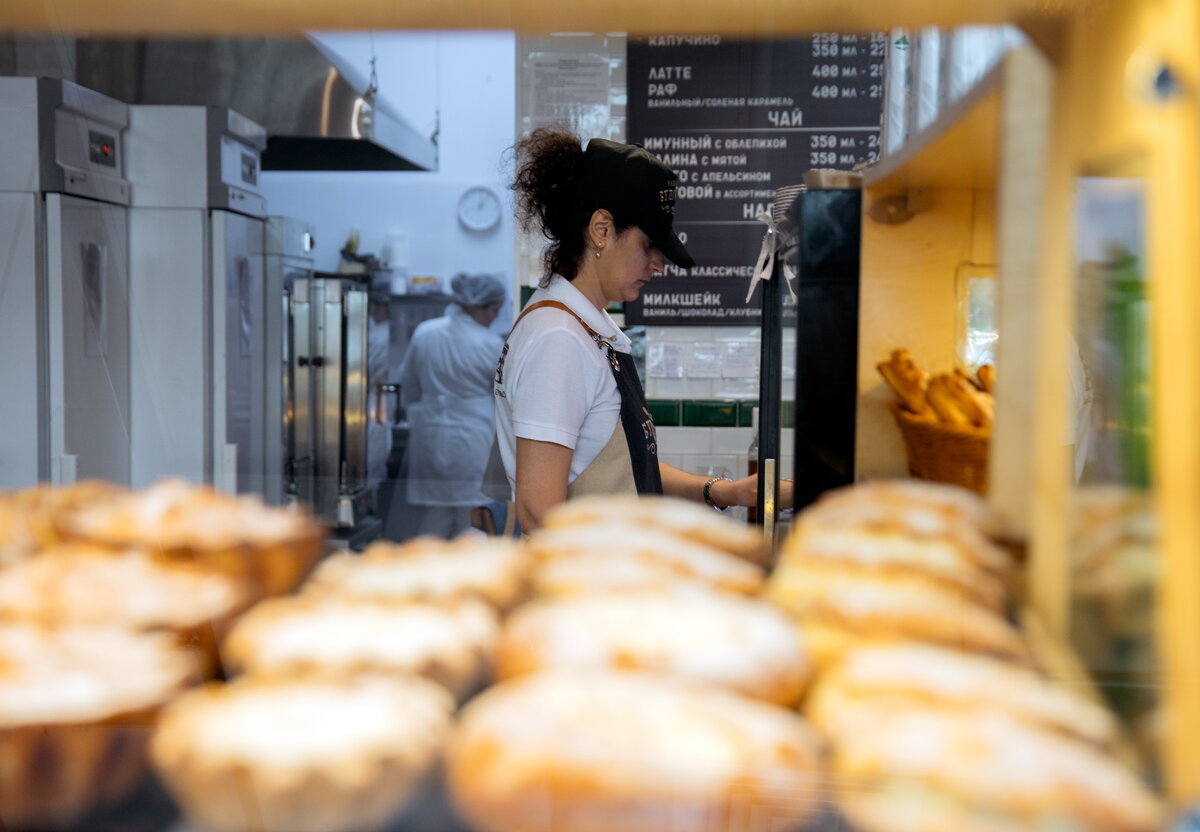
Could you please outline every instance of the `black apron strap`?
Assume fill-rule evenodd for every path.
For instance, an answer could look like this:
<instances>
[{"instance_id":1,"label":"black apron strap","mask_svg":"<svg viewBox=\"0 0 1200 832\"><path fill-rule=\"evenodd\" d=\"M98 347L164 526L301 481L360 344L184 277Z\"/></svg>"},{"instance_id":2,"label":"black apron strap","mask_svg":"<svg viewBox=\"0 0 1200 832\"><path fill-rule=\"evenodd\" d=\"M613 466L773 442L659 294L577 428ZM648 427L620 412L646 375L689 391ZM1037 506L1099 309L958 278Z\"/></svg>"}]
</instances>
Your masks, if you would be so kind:
<instances>
[{"instance_id":1,"label":"black apron strap","mask_svg":"<svg viewBox=\"0 0 1200 832\"><path fill-rule=\"evenodd\" d=\"M608 341L593 330L581 317L564 303L548 300L531 304L524 309L514 324L514 329L527 314L537 308L548 306L566 311L579 322L606 355L621 399L620 418L628 447L638 494L662 494L663 490L657 452L656 428L647 407L645 397L632 356L616 350ZM502 355L500 372L502 372L504 355Z\"/></svg>"},{"instance_id":2,"label":"black apron strap","mask_svg":"<svg viewBox=\"0 0 1200 832\"><path fill-rule=\"evenodd\" d=\"M647 407L643 390L631 355L613 350L610 345L608 349L613 375L621 395L621 421L626 437L638 494L663 494L663 489L657 453L657 442L655 426Z\"/></svg>"}]
</instances>

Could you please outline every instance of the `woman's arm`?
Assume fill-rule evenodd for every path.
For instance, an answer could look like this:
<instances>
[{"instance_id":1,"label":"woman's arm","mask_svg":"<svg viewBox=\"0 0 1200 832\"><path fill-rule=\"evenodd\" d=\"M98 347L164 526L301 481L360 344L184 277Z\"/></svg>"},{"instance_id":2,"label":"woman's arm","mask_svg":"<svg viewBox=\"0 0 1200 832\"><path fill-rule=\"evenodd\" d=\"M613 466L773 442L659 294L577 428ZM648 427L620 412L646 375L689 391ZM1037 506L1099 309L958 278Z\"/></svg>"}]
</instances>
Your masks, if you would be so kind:
<instances>
[{"instance_id":1,"label":"woman's arm","mask_svg":"<svg viewBox=\"0 0 1200 832\"><path fill-rule=\"evenodd\" d=\"M714 482L710 490L710 495L714 503L719 507L739 506L750 507L756 505L758 476L752 475L738 480L728 480L720 479ZM692 474L660 461L659 466L665 494L684 498L699 502L704 502L703 489L710 477L704 475ZM793 497L793 482L785 479L780 481L779 503L782 508L792 507Z\"/></svg>"},{"instance_id":2,"label":"woman's arm","mask_svg":"<svg viewBox=\"0 0 1200 832\"><path fill-rule=\"evenodd\" d=\"M515 498L516 515L523 533L527 533L539 527L544 515L550 508L566 500L573 449L554 443L517 437L516 441Z\"/></svg>"}]
</instances>

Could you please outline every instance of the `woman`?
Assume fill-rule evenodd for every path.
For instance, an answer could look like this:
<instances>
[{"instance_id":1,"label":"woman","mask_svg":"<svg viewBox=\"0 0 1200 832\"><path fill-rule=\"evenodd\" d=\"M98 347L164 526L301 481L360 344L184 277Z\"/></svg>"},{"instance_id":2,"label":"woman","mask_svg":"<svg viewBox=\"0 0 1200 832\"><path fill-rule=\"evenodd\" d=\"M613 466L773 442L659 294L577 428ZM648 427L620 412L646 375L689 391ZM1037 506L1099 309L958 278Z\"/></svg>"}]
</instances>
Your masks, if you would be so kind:
<instances>
[{"instance_id":1,"label":"woman","mask_svg":"<svg viewBox=\"0 0 1200 832\"><path fill-rule=\"evenodd\" d=\"M753 505L757 492L756 476L733 481L687 473L658 460L655 431L629 350L630 342L604 310L610 303L636 300L641 288L664 269L665 258L686 269L695 263L673 230L676 175L659 160L639 146L592 138L585 151L571 133L541 128L515 146L516 170L514 185L518 217L526 231L537 229L548 239L545 276L516 323L498 364L495 381L498 445L514 495L517 518L524 532L537 528L546 511L569 497L598 493L663 493L709 503L716 508Z\"/></svg>"},{"instance_id":2,"label":"woman","mask_svg":"<svg viewBox=\"0 0 1200 832\"><path fill-rule=\"evenodd\" d=\"M398 372L410 430L407 450L407 503L426 508L415 532L450 538L469 527L471 509L489 502L480 490L495 432L491 381L503 338L489 329L506 297L506 287L493 275L458 275L450 282L453 303L442 317L422 322L415 330Z\"/></svg>"}]
</instances>

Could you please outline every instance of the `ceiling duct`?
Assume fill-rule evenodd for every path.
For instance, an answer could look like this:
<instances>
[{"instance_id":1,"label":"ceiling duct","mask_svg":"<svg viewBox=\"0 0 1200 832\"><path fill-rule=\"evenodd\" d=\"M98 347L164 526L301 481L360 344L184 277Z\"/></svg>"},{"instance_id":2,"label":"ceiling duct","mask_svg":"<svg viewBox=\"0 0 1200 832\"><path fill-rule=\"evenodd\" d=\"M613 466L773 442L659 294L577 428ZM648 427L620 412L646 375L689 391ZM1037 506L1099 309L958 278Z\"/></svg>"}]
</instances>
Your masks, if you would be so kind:
<instances>
[{"instance_id":1,"label":"ceiling duct","mask_svg":"<svg viewBox=\"0 0 1200 832\"><path fill-rule=\"evenodd\" d=\"M307 39L256 39L134 40L84 39L78 40L74 79L82 85L132 104L181 105L210 105L230 108L265 127L269 141L261 162L264 170L357 171L406 170L437 170L437 147L431 139L423 136L383 102L366 93L366 85L354 81L356 74Z\"/></svg>"}]
</instances>

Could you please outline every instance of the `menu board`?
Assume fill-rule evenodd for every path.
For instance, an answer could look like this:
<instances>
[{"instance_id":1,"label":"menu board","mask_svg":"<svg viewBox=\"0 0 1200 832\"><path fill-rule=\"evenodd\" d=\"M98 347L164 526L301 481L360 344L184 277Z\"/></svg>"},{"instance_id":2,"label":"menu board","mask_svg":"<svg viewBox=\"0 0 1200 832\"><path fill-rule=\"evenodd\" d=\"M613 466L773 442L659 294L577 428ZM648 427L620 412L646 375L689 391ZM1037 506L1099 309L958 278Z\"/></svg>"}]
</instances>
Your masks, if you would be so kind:
<instances>
[{"instance_id":1,"label":"menu board","mask_svg":"<svg viewBox=\"0 0 1200 832\"><path fill-rule=\"evenodd\" d=\"M879 160L887 37L884 33L853 34L821 32L800 39L735 41L716 35L668 35L629 39L627 140L645 146L678 173L675 228L697 262L689 272L667 262L665 274L646 285L638 301L625 304L626 325L758 325L761 318L760 297L746 298L766 227L757 217L770 212L776 188L801 183L804 171L816 168L847 170Z\"/></svg>"}]
</instances>

